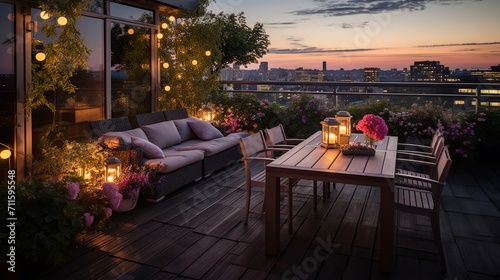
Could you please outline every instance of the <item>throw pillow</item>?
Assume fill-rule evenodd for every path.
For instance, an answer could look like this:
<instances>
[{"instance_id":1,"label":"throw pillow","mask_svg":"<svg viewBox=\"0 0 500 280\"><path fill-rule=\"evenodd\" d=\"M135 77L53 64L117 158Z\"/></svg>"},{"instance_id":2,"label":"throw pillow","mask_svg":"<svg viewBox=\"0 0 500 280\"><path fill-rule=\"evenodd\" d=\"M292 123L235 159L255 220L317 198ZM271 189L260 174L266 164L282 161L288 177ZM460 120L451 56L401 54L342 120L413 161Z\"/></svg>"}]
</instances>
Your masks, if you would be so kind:
<instances>
[{"instance_id":1,"label":"throw pillow","mask_svg":"<svg viewBox=\"0 0 500 280\"><path fill-rule=\"evenodd\" d=\"M178 144L181 142L181 137L173 121L165 121L163 122L157 123L149 125L141 126L142 129L145 133L149 141L157 146L161 149L164 149L170 146Z\"/></svg>"},{"instance_id":2,"label":"throw pillow","mask_svg":"<svg viewBox=\"0 0 500 280\"><path fill-rule=\"evenodd\" d=\"M143 152L143 156L146 158L154 159L159 158L163 158L165 157L163 152L159 147L152 143L146 140L139 138L135 137L131 137L132 142L132 146L135 148L141 148Z\"/></svg>"},{"instance_id":3,"label":"throw pillow","mask_svg":"<svg viewBox=\"0 0 500 280\"><path fill-rule=\"evenodd\" d=\"M199 138L203 140L209 140L217 138L223 137L223 134L216 128L211 124L209 122L201 121L196 121L192 122L188 122L188 124L196 135Z\"/></svg>"},{"instance_id":4,"label":"throw pillow","mask_svg":"<svg viewBox=\"0 0 500 280\"><path fill-rule=\"evenodd\" d=\"M190 117L188 118L173 120L173 121L176 126L179 133L181 137L181 141L183 142L189 140L196 139L196 136L191 129L188 124L188 122L198 121L202 121L194 117Z\"/></svg>"}]
</instances>

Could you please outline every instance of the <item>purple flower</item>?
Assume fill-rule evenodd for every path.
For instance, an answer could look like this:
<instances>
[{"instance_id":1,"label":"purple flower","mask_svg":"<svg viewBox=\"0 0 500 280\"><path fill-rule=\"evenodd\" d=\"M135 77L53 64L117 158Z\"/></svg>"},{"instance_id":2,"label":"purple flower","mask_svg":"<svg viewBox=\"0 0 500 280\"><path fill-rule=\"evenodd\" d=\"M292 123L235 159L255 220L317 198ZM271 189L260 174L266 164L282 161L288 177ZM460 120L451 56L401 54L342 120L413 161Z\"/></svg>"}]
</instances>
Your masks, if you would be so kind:
<instances>
[{"instance_id":1,"label":"purple flower","mask_svg":"<svg viewBox=\"0 0 500 280\"><path fill-rule=\"evenodd\" d=\"M118 192L119 194L118 187L115 183L109 182L105 182L102 186L102 193L108 200L115 197Z\"/></svg>"},{"instance_id":2,"label":"purple flower","mask_svg":"<svg viewBox=\"0 0 500 280\"><path fill-rule=\"evenodd\" d=\"M110 208L113 210L116 210L120 205L123 199L123 197L121 193L117 192L115 196L109 199Z\"/></svg>"},{"instance_id":3,"label":"purple flower","mask_svg":"<svg viewBox=\"0 0 500 280\"><path fill-rule=\"evenodd\" d=\"M107 218L111 217L112 213L112 209L108 207L104 208L105 217Z\"/></svg>"},{"instance_id":4,"label":"purple flower","mask_svg":"<svg viewBox=\"0 0 500 280\"><path fill-rule=\"evenodd\" d=\"M83 215L85 223L85 227L90 227L94 221L94 216L87 212Z\"/></svg>"},{"instance_id":5,"label":"purple flower","mask_svg":"<svg viewBox=\"0 0 500 280\"><path fill-rule=\"evenodd\" d=\"M67 191L68 189L68 194L67 199L71 200L75 200L76 199L78 195L80 190L78 184L77 184L73 182L67 182L66 185Z\"/></svg>"}]
</instances>

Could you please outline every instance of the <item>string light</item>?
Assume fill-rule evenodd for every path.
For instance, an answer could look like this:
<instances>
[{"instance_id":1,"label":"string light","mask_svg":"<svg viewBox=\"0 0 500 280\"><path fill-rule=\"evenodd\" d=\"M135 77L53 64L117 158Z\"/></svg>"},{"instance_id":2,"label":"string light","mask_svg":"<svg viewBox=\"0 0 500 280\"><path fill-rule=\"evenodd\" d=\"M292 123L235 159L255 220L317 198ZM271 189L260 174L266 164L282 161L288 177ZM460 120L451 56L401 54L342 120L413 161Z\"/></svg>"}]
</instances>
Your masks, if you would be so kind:
<instances>
[{"instance_id":1,"label":"string light","mask_svg":"<svg viewBox=\"0 0 500 280\"><path fill-rule=\"evenodd\" d=\"M169 16L168 20L172 22L176 21L175 20L175 17L173 16Z\"/></svg>"},{"instance_id":2,"label":"string light","mask_svg":"<svg viewBox=\"0 0 500 280\"><path fill-rule=\"evenodd\" d=\"M157 37L158 39L162 39L163 38L163 34L161 33L157 33Z\"/></svg>"},{"instance_id":3,"label":"string light","mask_svg":"<svg viewBox=\"0 0 500 280\"><path fill-rule=\"evenodd\" d=\"M50 18L50 14L49 13L45 11L41 11L40 13L40 17L45 20L49 18Z\"/></svg>"},{"instance_id":4,"label":"string light","mask_svg":"<svg viewBox=\"0 0 500 280\"><path fill-rule=\"evenodd\" d=\"M164 69L169 68L169 63L165 62L163 64L163 68L166 68Z\"/></svg>"},{"instance_id":5,"label":"string light","mask_svg":"<svg viewBox=\"0 0 500 280\"><path fill-rule=\"evenodd\" d=\"M198 63L197 60L192 60L192 64L195 65L199 64Z\"/></svg>"},{"instance_id":6,"label":"string light","mask_svg":"<svg viewBox=\"0 0 500 280\"><path fill-rule=\"evenodd\" d=\"M46 56L43 52L40 52L35 55L35 59L38 61L40 61L40 62L45 60Z\"/></svg>"},{"instance_id":7,"label":"string light","mask_svg":"<svg viewBox=\"0 0 500 280\"><path fill-rule=\"evenodd\" d=\"M133 35L135 31L134 30L133 28L129 28L127 31L127 32L129 35Z\"/></svg>"},{"instance_id":8,"label":"string light","mask_svg":"<svg viewBox=\"0 0 500 280\"><path fill-rule=\"evenodd\" d=\"M167 86L164 87L165 91L170 91L171 89L171 87L167 85Z\"/></svg>"},{"instance_id":9,"label":"string light","mask_svg":"<svg viewBox=\"0 0 500 280\"><path fill-rule=\"evenodd\" d=\"M166 23L162 23L161 26L162 29L167 29L168 28L168 24Z\"/></svg>"},{"instance_id":10,"label":"string light","mask_svg":"<svg viewBox=\"0 0 500 280\"><path fill-rule=\"evenodd\" d=\"M211 53L208 49L205 53L206 56L210 56L211 54Z\"/></svg>"},{"instance_id":11,"label":"string light","mask_svg":"<svg viewBox=\"0 0 500 280\"><path fill-rule=\"evenodd\" d=\"M58 24L62 26L66 25L68 21L65 17L62 16L57 19Z\"/></svg>"}]
</instances>

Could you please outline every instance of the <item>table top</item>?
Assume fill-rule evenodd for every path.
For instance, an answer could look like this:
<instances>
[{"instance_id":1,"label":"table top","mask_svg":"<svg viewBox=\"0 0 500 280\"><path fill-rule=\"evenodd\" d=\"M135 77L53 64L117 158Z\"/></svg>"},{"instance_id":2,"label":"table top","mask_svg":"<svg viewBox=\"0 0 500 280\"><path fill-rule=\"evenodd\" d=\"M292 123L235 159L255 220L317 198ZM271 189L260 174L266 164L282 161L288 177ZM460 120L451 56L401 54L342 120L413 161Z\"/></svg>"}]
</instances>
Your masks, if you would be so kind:
<instances>
[{"instance_id":1,"label":"table top","mask_svg":"<svg viewBox=\"0 0 500 280\"><path fill-rule=\"evenodd\" d=\"M395 170L398 138L394 136L388 136L378 143L375 149L375 155L371 156L363 155L346 155L342 154L340 149L327 149L320 146L321 138L321 132L319 131L311 136L295 147L274 161L268 164L266 168L266 172L271 172L274 176L302 179L306 179L368 185L381 187L388 186L395 176ZM352 143L363 139L363 134L352 134L350 140Z\"/></svg>"}]
</instances>

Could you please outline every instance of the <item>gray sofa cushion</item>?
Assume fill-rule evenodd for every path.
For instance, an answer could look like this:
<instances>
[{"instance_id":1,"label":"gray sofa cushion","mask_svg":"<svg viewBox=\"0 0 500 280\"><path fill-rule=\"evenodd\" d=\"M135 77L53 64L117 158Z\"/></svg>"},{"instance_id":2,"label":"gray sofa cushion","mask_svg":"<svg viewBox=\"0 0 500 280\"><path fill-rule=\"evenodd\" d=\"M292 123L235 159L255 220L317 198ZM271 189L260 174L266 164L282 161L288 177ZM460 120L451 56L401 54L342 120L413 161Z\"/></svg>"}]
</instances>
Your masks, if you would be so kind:
<instances>
[{"instance_id":1,"label":"gray sofa cushion","mask_svg":"<svg viewBox=\"0 0 500 280\"><path fill-rule=\"evenodd\" d=\"M159 147L159 148L164 149L173 145L177 144L181 142L181 137L173 121L165 121L158 123L149 125L141 126L141 128L147 136L147 139L152 143Z\"/></svg>"},{"instance_id":2,"label":"gray sofa cushion","mask_svg":"<svg viewBox=\"0 0 500 280\"><path fill-rule=\"evenodd\" d=\"M159 173L168 173L188 165L199 161L203 160L204 156L203 151L199 150L189 150L183 151L167 150L163 150L165 158L145 160L145 164L154 167L159 166Z\"/></svg>"},{"instance_id":3,"label":"gray sofa cushion","mask_svg":"<svg viewBox=\"0 0 500 280\"><path fill-rule=\"evenodd\" d=\"M159 147L152 143L147 140L140 138L135 137L131 137L132 142L132 146L135 148L141 148L143 153L143 157L153 159L158 158L164 158L164 154L162 150Z\"/></svg>"},{"instance_id":4,"label":"gray sofa cushion","mask_svg":"<svg viewBox=\"0 0 500 280\"><path fill-rule=\"evenodd\" d=\"M135 137L140 138L145 140L149 140L148 139L146 135L142 129L138 128L135 129L117 132L108 132L103 134L104 137L100 139L113 139L113 137L119 137L114 139L119 142L114 142L113 144L109 143L107 144L111 145L111 146L107 148L114 149L131 149L132 147L132 142L131 137Z\"/></svg>"},{"instance_id":5,"label":"gray sofa cushion","mask_svg":"<svg viewBox=\"0 0 500 280\"><path fill-rule=\"evenodd\" d=\"M185 142L179 145L174 146L171 148L178 151L201 150L204 152L205 157L211 156L230 148L234 146L239 145L239 137L222 137L206 141L200 140L193 140Z\"/></svg>"},{"instance_id":6,"label":"gray sofa cushion","mask_svg":"<svg viewBox=\"0 0 500 280\"><path fill-rule=\"evenodd\" d=\"M223 137L223 134L216 128L211 124L209 122L201 121L196 121L192 122L188 122L188 124L193 131L196 135L199 138L203 140L210 140Z\"/></svg>"},{"instance_id":7,"label":"gray sofa cushion","mask_svg":"<svg viewBox=\"0 0 500 280\"><path fill-rule=\"evenodd\" d=\"M198 137L194 133L193 131L188 124L188 122L198 121L202 121L194 117L189 117L189 118L174 120L173 121L181 137L181 141L183 142L189 140L195 139Z\"/></svg>"}]
</instances>

